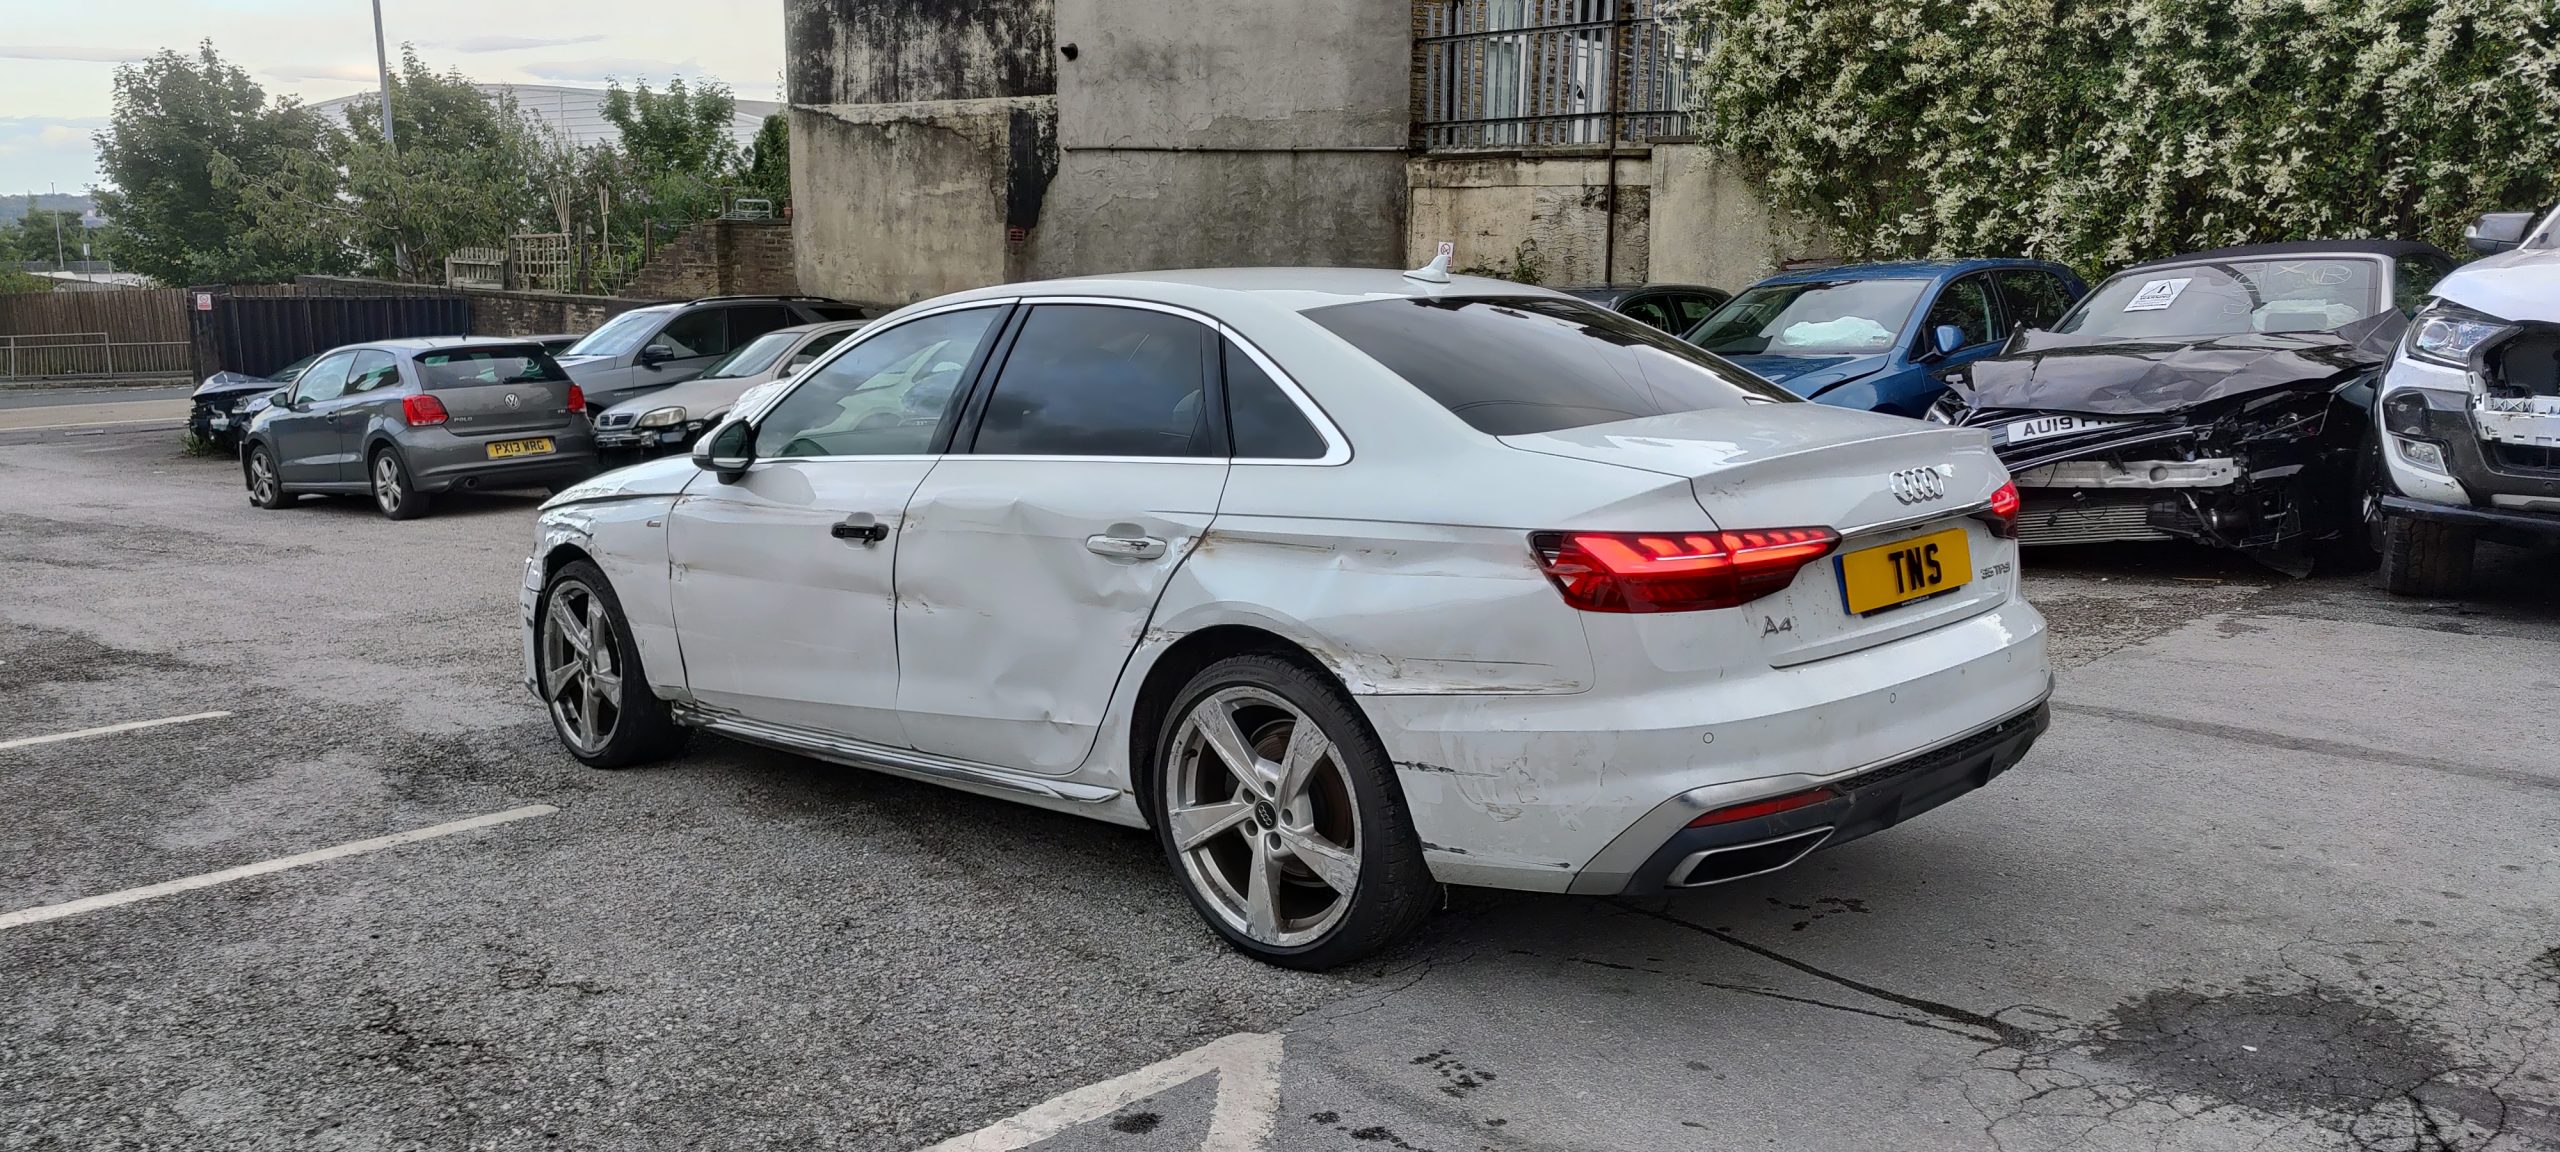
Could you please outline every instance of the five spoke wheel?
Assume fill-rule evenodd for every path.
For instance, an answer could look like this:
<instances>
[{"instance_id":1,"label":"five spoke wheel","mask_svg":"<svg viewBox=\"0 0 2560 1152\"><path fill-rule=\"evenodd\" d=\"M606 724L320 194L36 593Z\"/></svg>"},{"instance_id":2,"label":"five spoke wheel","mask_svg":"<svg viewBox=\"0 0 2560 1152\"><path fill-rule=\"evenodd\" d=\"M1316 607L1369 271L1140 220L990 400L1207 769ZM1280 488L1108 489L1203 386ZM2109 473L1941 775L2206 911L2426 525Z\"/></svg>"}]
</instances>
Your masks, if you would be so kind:
<instances>
[{"instance_id":1,"label":"five spoke wheel","mask_svg":"<svg viewBox=\"0 0 2560 1152\"><path fill-rule=\"evenodd\" d=\"M1165 776L1167 829L1189 881L1228 926L1263 944L1287 948L1320 939L1341 919L1357 895L1361 869L1359 802L1337 748L1314 719L1276 693L1252 686L1226 687L1199 699L1179 723Z\"/></svg>"},{"instance_id":2,"label":"five spoke wheel","mask_svg":"<svg viewBox=\"0 0 2560 1152\"><path fill-rule=\"evenodd\" d=\"M562 737L578 752L596 756L610 743L621 714L623 678L620 643L611 614L606 611L595 590L580 579L563 580L553 587L541 627L541 674L543 695Z\"/></svg>"}]
</instances>

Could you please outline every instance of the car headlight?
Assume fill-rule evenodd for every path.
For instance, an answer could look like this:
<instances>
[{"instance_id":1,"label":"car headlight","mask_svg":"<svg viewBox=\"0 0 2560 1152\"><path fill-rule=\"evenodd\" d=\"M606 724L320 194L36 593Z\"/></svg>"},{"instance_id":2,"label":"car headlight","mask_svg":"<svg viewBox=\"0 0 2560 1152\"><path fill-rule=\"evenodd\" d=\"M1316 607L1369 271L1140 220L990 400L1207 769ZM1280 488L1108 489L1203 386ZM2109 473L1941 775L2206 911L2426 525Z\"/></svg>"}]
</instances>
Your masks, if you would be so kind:
<instances>
[{"instance_id":1,"label":"car headlight","mask_svg":"<svg viewBox=\"0 0 2560 1152\"><path fill-rule=\"evenodd\" d=\"M669 406L648 411L638 418L633 427L644 429L672 427L682 425L688 418L687 410L679 406Z\"/></svg>"},{"instance_id":2,"label":"car headlight","mask_svg":"<svg viewBox=\"0 0 2560 1152\"><path fill-rule=\"evenodd\" d=\"M2486 341L2514 327L2506 321L2440 299L2432 302L2418 314L2411 327L2406 350L2414 358L2449 366L2467 368L2475 351Z\"/></svg>"}]
</instances>

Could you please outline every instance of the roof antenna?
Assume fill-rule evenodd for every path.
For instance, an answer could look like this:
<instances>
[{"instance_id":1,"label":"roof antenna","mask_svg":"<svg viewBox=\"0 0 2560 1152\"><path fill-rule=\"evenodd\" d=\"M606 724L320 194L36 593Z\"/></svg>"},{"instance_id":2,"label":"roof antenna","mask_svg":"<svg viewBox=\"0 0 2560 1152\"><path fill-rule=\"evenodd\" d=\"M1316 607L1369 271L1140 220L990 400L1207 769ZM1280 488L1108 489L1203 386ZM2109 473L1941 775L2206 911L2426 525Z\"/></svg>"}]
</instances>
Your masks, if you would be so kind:
<instances>
[{"instance_id":1,"label":"roof antenna","mask_svg":"<svg viewBox=\"0 0 2560 1152\"><path fill-rule=\"evenodd\" d=\"M1454 251L1454 242L1442 241L1433 260L1423 266L1404 273L1405 278L1432 284L1446 284L1450 282L1449 268Z\"/></svg>"}]
</instances>

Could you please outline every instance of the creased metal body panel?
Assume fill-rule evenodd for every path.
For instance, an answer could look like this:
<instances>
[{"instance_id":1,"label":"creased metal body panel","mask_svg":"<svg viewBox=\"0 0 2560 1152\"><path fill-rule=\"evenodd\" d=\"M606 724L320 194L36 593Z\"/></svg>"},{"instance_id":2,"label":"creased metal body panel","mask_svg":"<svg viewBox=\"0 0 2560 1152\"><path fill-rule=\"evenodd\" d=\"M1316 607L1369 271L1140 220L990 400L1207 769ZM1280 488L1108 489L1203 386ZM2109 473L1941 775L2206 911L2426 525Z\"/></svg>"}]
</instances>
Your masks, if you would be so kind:
<instances>
[{"instance_id":1,"label":"creased metal body panel","mask_svg":"<svg viewBox=\"0 0 2560 1152\"><path fill-rule=\"evenodd\" d=\"M692 488L668 517L669 584L693 696L709 705L781 724L836 732L865 742L896 747L908 746L896 709L898 662L893 604L899 515L933 462L928 456L761 461L733 484L706 477ZM889 529L878 542L836 537L832 530L848 518L866 516Z\"/></svg>"},{"instance_id":2,"label":"creased metal body panel","mask_svg":"<svg viewBox=\"0 0 2560 1152\"><path fill-rule=\"evenodd\" d=\"M684 692L685 672L668 591L664 520L678 495L701 474L686 459L620 470L583 481L547 501L537 524L536 543L526 571L525 614L530 621L552 557L563 546L583 551L605 573L622 605L651 687L659 696L674 697ZM533 677L531 628L525 642L528 681Z\"/></svg>"},{"instance_id":3,"label":"creased metal body panel","mask_svg":"<svg viewBox=\"0 0 2560 1152\"><path fill-rule=\"evenodd\" d=\"M1015 770L1054 774L1074 771L1092 750L1116 682L1169 579L1209 526L1230 466L1219 460L1135 460L951 456L935 467L909 503L898 545L896 628L900 662L896 703L914 748Z\"/></svg>"}]
</instances>

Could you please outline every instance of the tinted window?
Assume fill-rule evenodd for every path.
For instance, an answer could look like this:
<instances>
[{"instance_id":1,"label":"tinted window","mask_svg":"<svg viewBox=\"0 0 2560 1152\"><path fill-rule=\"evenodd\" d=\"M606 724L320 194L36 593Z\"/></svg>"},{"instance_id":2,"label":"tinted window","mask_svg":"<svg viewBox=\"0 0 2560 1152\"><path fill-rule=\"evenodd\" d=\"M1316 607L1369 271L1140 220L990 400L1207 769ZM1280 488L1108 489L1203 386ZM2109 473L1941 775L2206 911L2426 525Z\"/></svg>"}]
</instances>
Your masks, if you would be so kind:
<instances>
[{"instance_id":1,"label":"tinted window","mask_svg":"<svg viewBox=\"0 0 2560 1152\"><path fill-rule=\"evenodd\" d=\"M1677 313L1675 324L1670 330L1677 332L1687 332L1715 310L1726 298L1701 295L1683 295L1673 298Z\"/></svg>"},{"instance_id":2,"label":"tinted window","mask_svg":"<svg viewBox=\"0 0 2560 1152\"><path fill-rule=\"evenodd\" d=\"M1498 435L1541 432L1693 410L1734 407L1751 402L1792 402L1796 396L1678 339L1616 314L1575 301L1546 298L1452 298L1366 301L1314 309L1304 314L1409 382L1481 432Z\"/></svg>"},{"instance_id":3,"label":"tinted window","mask_svg":"<svg viewBox=\"0 0 2560 1152\"><path fill-rule=\"evenodd\" d=\"M1750 288L1720 308L1688 338L1712 352L1731 355L1872 355L1890 350L1901 335L1928 282L1910 279L1799 282Z\"/></svg>"},{"instance_id":4,"label":"tinted window","mask_svg":"<svg viewBox=\"0 0 2560 1152\"><path fill-rule=\"evenodd\" d=\"M298 400L311 401L334 399L343 394L355 354L349 352L329 355L316 363L297 378L294 394Z\"/></svg>"},{"instance_id":5,"label":"tinted window","mask_svg":"<svg viewBox=\"0 0 2560 1152\"><path fill-rule=\"evenodd\" d=\"M572 344L564 354L572 356L596 355L617 356L629 353L640 347L644 338L666 315L665 311L652 309L620 314Z\"/></svg>"},{"instance_id":6,"label":"tinted window","mask_svg":"<svg viewBox=\"0 0 2560 1152\"><path fill-rule=\"evenodd\" d=\"M440 350L420 354L417 359L419 375L428 389L462 386L564 381L568 378L552 358L533 345Z\"/></svg>"},{"instance_id":7,"label":"tinted window","mask_svg":"<svg viewBox=\"0 0 2560 1152\"><path fill-rule=\"evenodd\" d=\"M395 360L389 353L380 350L368 349L359 351L351 369L351 377L345 391L350 394L367 392L397 382L398 372Z\"/></svg>"},{"instance_id":8,"label":"tinted window","mask_svg":"<svg viewBox=\"0 0 2560 1152\"><path fill-rule=\"evenodd\" d=\"M1941 325L1954 326L1964 333L1963 347L1987 342L1992 339L1992 314L1990 281L1987 276L1973 275L1954 281L1943 290L1925 318L1920 335L1923 347L1931 346L1935 330Z\"/></svg>"},{"instance_id":9,"label":"tinted window","mask_svg":"<svg viewBox=\"0 0 2560 1152\"><path fill-rule=\"evenodd\" d=\"M676 359L718 355L726 352L732 347L724 309L712 308L685 313L670 322L651 342L669 347Z\"/></svg>"},{"instance_id":10,"label":"tinted window","mask_svg":"<svg viewBox=\"0 0 2560 1152\"><path fill-rule=\"evenodd\" d=\"M994 383L972 449L980 454L1164 457L1206 455L1216 449L1208 418L1203 361L1213 334L1196 322L1163 312L1096 305L1044 305L1033 308Z\"/></svg>"},{"instance_id":11,"label":"tinted window","mask_svg":"<svg viewBox=\"0 0 2560 1152\"><path fill-rule=\"evenodd\" d=\"M2400 311L2413 315L2424 303L2435 284L2450 270L2430 256L2414 254L2397 260L2394 272L2394 304Z\"/></svg>"},{"instance_id":12,"label":"tinted window","mask_svg":"<svg viewBox=\"0 0 2560 1152\"><path fill-rule=\"evenodd\" d=\"M742 345L774 330L800 323L800 318L788 308L779 304L766 305L739 305L726 309L730 326L731 347Z\"/></svg>"},{"instance_id":13,"label":"tinted window","mask_svg":"<svg viewBox=\"0 0 2560 1152\"><path fill-rule=\"evenodd\" d=\"M930 452L934 434L971 362L1003 310L992 307L938 314L903 323L868 340L806 376L758 424L756 453L759 458L843 455L904 455Z\"/></svg>"},{"instance_id":14,"label":"tinted window","mask_svg":"<svg viewBox=\"0 0 2560 1152\"><path fill-rule=\"evenodd\" d=\"M2050 273L2031 270L2012 270L1994 274L2004 295L2011 327L2021 324L2033 329L2050 330L2069 309L2071 298L2068 288L2060 278Z\"/></svg>"},{"instance_id":15,"label":"tinted window","mask_svg":"<svg viewBox=\"0 0 2560 1152\"><path fill-rule=\"evenodd\" d=\"M1222 342L1225 390L1234 456L1240 458L1277 459L1314 459L1325 455L1326 443L1301 410L1252 358L1231 342Z\"/></svg>"},{"instance_id":16,"label":"tinted window","mask_svg":"<svg viewBox=\"0 0 2560 1152\"><path fill-rule=\"evenodd\" d=\"M1622 313L1650 326L1668 331L1676 330L1675 321L1668 308L1666 298L1658 296L1645 296L1627 302L1619 309Z\"/></svg>"},{"instance_id":17,"label":"tinted window","mask_svg":"<svg viewBox=\"0 0 2560 1152\"><path fill-rule=\"evenodd\" d=\"M2056 328L2058 332L2096 338L2204 337L2256 333L2330 330L2377 315L2382 308L2382 261L2368 256L2308 256L2144 267L2123 272L2094 289Z\"/></svg>"},{"instance_id":18,"label":"tinted window","mask_svg":"<svg viewBox=\"0 0 2560 1152\"><path fill-rule=\"evenodd\" d=\"M702 374L705 379L739 378L757 375L773 365L800 338L800 334L776 332L764 335L730 353Z\"/></svg>"}]
</instances>

